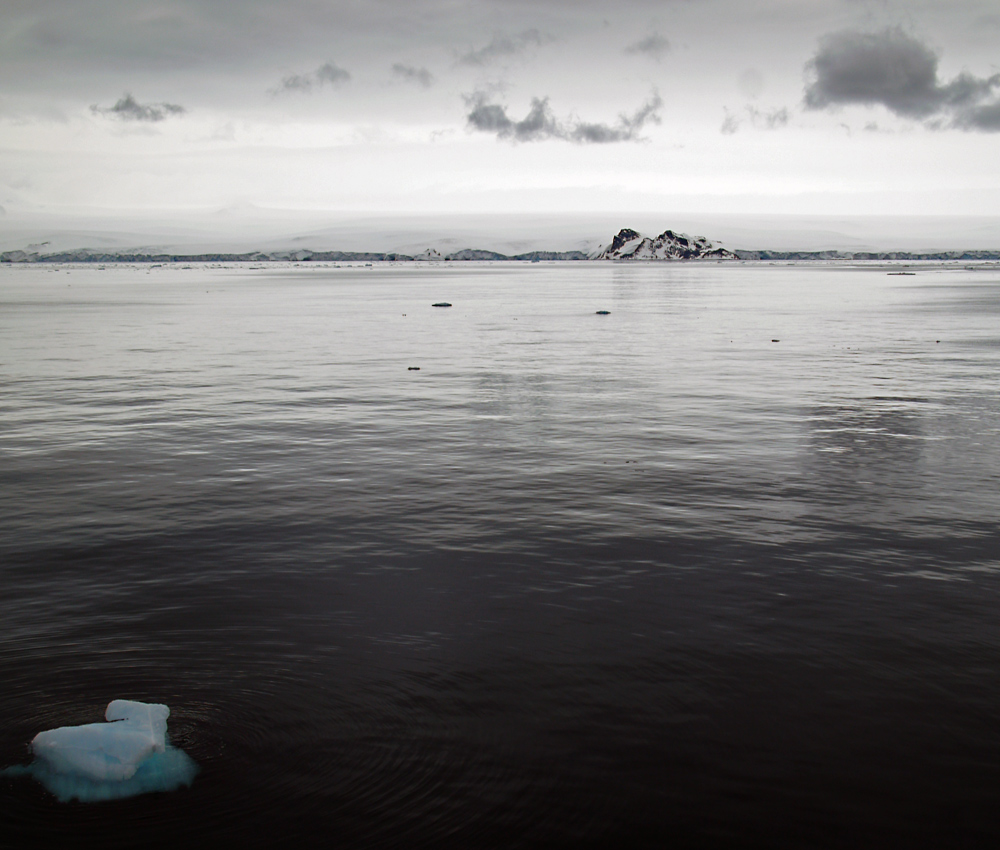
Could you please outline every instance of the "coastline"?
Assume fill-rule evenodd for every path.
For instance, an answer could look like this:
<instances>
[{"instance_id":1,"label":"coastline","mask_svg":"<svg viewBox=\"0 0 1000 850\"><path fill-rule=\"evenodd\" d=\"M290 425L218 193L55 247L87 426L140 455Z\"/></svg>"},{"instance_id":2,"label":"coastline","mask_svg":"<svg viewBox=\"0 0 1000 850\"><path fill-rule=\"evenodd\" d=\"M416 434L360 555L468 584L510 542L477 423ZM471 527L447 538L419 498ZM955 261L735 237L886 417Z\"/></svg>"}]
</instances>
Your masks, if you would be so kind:
<instances>
[{"instance_id":1,"label":"coastline","mask_svg":"<svg viewBox=\"0 0 1000 850\"><path fill-rule=\"evenodd\" d=\"M488 250L466 249L435 258L391 252L313 251L307 250L262 252L177 254L136 251L105 252L83 249L42 254L36 251L16 250L0 253L0 264L168 264L187 263L360 262L364 263L387 262L419 263L464 262L588 262L643 263L709 262L728 263L745 261L774 262L800 261L809 262L983 262L1000 261L1000 250L943 251L926 253L898 251L779 251L734 249L735 258L704 257L700 258L646 258L640 259L595 257L580 251L536 251L515 255L506 255Z\"/></svg>"}]
</instances>

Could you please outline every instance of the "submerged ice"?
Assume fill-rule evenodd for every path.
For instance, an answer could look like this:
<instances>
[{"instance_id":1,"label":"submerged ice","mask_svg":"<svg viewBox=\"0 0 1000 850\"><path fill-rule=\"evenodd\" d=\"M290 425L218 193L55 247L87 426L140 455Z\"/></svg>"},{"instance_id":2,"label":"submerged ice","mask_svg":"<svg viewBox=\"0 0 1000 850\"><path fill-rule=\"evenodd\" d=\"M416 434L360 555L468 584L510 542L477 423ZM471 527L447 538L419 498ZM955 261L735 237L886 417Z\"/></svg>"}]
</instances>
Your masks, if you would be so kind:
<instances>
[{"instance_id":1,"label":"submerged ice","mask_svg":"<svg viewBox=\"0 0 1000 850\"><path fill-rule=\"evenodd\" d=\"M36 760L27 767L7 769L8 775L24 774L33 776L60 800L96 801L122 798L155 791L169 791L191 784L199 767L186 753L170 745L167 738L167 722L170 712L168 706L125 700L113 700L105 712L106 722L56 728L39 733L30 744Z\"/></svg>"}]
</instances>

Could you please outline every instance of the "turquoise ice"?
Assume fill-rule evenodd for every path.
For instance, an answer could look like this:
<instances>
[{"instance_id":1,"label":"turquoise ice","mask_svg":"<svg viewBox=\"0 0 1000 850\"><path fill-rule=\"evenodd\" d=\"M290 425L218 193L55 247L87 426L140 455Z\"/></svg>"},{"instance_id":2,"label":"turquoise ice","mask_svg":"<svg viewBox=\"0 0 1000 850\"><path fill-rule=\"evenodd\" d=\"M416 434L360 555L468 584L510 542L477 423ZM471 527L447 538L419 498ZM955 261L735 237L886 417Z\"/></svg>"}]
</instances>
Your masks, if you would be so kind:
<instances>
[{"instance_id":1,"label":"turquoise ice","mask_svg":"<svg viewBox=\"0 0 1000 850\"><path fill-rule=\"evenodd\" d=\"M78 800L85 802L118 799L156 791L171 791L191 784L198 771L198 765L183 751L170 745L167 736L167 719L171 711L166 705L114 699L105 712L106 722L56 728L39 733L30 743L35 761L28 766L7 768L6 775L31 775L61 801Z\"/></svg>"}]
</instances>

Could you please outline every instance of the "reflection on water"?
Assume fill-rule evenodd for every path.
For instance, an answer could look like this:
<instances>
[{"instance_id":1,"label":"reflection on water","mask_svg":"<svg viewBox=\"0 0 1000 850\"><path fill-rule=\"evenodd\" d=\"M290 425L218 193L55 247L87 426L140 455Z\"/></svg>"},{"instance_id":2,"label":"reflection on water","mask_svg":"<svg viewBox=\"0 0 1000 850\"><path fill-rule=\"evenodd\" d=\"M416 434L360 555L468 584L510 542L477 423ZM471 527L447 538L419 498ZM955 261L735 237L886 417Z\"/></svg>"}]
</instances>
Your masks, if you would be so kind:
<instances>
[{"instance_id":1,"label":"reflection on water","mask_svg":"<svg viewBox=\"0 0 1000 850\"><path fill-rule=\"evenodd\" d=\"M878 836L910 846L996 843L1000 784L998 593L1000 424L991 272L930 268L905 279L866 267L575 264L73 270L69 279L40 268L0 268L0 500L2 729L0 767L27 761L24 746L40 729L83 722L115 696L170 704L172 739L204 768L190 790L94 807L63 807L30 782L1 779L0 821L12 846L65 846L75 840L115 847L227 838L248 845L396 846L858 846Z\"/></svg>"}]
</instances>

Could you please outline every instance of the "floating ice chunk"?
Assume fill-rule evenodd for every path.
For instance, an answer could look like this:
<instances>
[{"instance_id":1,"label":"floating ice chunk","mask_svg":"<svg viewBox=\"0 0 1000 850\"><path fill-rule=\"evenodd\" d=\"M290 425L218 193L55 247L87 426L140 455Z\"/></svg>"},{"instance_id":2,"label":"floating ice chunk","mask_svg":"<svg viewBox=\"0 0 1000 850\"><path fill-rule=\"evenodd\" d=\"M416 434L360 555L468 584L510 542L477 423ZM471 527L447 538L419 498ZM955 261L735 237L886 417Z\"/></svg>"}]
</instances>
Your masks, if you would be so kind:
<instances>
[{"instance_id":1,"label":"floating ice chunk","mask_svg":"<svg viewBox=\"0 0 1000 850\"><path fill-rule=\"evenodd\" d=\"M166 734L169 709L166 705L116 700L109 704L105 714L107 722L57 728L39 733L30 744L37 761L26 768L7 770L7 774L26 773L32 775L61 800L79 799L83 801L115 799L153 791L172 790L191 783L198 769L194 761L182 751L169 745Z\"/></svg>"},{"instance_id":2,"label":"floating ice chunk","mask_svg":"<svg viewBox=\"0 0 1000 850\"><path fill-rule=\"evenodd\" d=\"M59 773L75 774L94 780L122 781L132 778L141 762L154 753L162 753L165 749L166 721L170 710L165 705L116 700L109 704L105 716L108 722L58 728L39 733L31 743L32 752Z\"/></svg>"}]
</instances>

